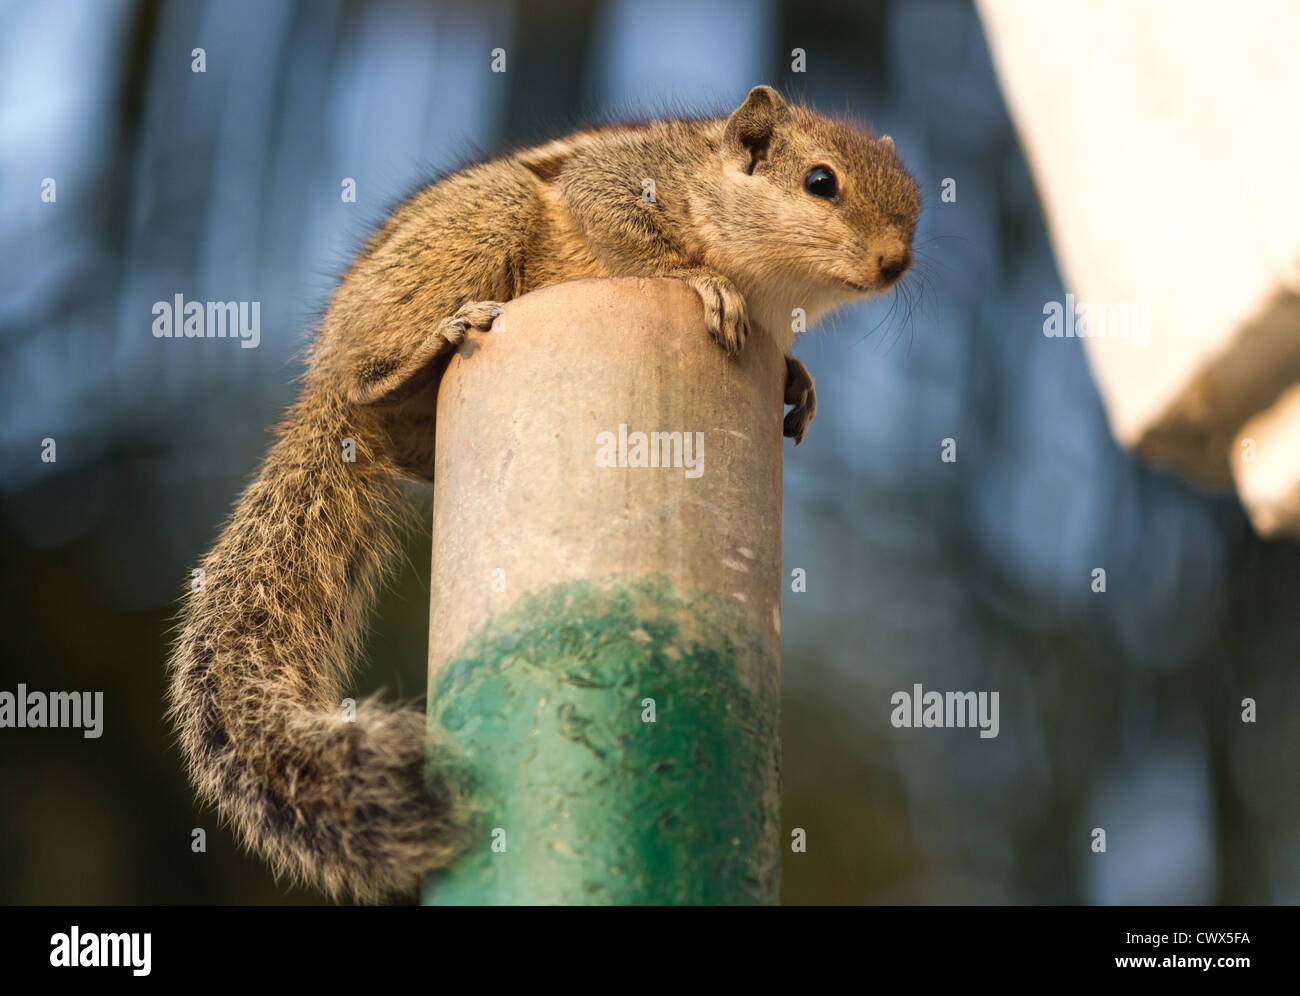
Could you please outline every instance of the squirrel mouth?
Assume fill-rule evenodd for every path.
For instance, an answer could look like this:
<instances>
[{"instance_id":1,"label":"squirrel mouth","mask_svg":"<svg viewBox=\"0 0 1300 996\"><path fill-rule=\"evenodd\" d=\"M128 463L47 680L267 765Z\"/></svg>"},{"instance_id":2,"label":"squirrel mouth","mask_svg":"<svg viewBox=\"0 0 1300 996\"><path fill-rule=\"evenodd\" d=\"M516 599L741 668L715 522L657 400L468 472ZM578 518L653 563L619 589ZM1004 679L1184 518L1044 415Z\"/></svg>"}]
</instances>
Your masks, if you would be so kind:
<instances>
[{"instance_id":1,"label":"squirrel mouth","mask_svg":"<svg viewBox=\"0 0 1300 996\"><path fill-rule=\"evenodd\" d=\"M882 293L890 289L900 281L904 273L899 273L880 279L873 285L867 285L846 279L842 281L846 286L862 294L869 294Z\"/></svg>"}]
</instances>

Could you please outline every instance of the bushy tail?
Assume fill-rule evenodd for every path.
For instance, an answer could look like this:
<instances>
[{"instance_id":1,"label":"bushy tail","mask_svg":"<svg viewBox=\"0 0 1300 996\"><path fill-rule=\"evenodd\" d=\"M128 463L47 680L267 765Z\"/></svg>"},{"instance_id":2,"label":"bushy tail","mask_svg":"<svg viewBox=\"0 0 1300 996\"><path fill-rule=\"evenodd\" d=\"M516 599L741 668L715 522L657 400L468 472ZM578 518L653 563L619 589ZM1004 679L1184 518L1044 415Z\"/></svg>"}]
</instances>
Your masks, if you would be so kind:
<instances>
[{"instance_id":1,"label":"bushy tail","mask_svg":"<svg viewBox=\"0 0 1300 996\"><path fill-rule=\"evenodd\" d=\"M232 823L243 842L269 859L277 874L288 874L338 897L349 894L368 902L415 887L421 874L450 860L460 819L453 791L426 778L426 728L421 713L366 700L356 708L355 722L344 717L340 695L360 648L368 609L395 554L404 507L397 470L382 454L370 416L326 395L314 394L293 407L255 481L247 488L214 548L202 563L203 575L188 597L170 664L170 712L191 778L200 795ZM355 440L355 461L344 460L346 438Z\"/></svg>"}]
</instances>

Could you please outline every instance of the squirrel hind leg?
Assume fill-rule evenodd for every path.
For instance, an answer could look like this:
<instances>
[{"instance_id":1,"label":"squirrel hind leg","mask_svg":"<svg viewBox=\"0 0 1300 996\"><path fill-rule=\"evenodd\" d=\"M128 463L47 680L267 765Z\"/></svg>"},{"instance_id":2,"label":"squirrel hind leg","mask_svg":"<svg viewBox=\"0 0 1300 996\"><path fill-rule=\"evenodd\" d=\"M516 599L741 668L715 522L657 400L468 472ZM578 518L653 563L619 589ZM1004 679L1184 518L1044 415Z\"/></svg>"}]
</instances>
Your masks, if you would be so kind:
<instances>
[{"instance_id":1,"label":"squirrel hind leg","mask_svg":"<svg viewBox=\"0 0 1300 996\"><path fill-rule=\"evenodd\" d=\"M432 383L451 354L460 346L469 330L489 331L502 310L502 305L494 300L466 303L453 315L440 321L429 335L404 357L366 355L354 367L346 389L347 399L352 403L364 406L394 406L403 404Z\"/></svg>"}]
</instances>

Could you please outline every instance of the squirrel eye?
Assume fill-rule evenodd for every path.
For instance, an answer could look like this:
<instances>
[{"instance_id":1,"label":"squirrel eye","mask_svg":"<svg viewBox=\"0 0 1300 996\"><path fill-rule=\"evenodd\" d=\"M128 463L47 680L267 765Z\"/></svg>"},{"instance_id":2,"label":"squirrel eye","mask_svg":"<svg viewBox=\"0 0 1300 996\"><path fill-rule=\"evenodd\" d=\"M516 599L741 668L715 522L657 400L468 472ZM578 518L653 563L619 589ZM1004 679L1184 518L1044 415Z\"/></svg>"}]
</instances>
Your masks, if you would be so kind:
<instances>
[{"instance_id":1,"label":"squirrel eye","mask_svg":"<svg viewBox=\"0 0 1300 996\"><path fill-rule=\"evenodd\" d=\"M827 199L835 198L837 191L837 183L835 175L829 167L822 165L818 165L811 168L806 175L803 182L804 190L811 195Z\"/></svg>"}]
</instances>

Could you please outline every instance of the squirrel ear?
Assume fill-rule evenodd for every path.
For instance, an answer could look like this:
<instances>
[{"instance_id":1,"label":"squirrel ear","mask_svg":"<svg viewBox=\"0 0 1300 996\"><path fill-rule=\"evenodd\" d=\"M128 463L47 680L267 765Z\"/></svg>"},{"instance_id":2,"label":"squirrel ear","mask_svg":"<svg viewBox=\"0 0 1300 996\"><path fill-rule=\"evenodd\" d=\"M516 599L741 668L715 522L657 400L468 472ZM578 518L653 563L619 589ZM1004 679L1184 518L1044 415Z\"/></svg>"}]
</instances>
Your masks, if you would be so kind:
<instances>
[{"instance_id":1,"label":"squirrel ear","mask_svg":"<svg viewBox=\"0 0 1300 996\"><path fill-rule=\"evenodd\" d=\"M751 157L750 168L765 156L777 128L789 115L788 106L776 91L769 86L762 85L752 88L743 104L729 116L724 132L724 142L748 151Z\"/></svg>"}]
</instances>

